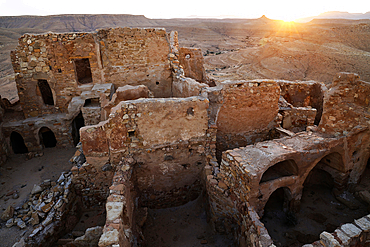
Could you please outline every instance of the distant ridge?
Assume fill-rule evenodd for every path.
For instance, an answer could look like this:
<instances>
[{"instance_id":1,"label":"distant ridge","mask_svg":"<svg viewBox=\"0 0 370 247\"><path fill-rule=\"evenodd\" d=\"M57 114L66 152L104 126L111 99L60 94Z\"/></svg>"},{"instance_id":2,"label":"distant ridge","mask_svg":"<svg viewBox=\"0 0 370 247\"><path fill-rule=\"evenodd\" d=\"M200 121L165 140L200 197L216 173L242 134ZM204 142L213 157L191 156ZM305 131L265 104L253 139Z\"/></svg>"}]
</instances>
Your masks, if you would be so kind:
<instances>
[{"instance_id":1,"label":"distant ridge","mask_svg":"<svg viewBox=\"0 0 370 247\"><path fill-rule=\"evenodd\" d=\"M328 11L330 12L325 12L317 16L313 16L304 18L297 19L296 22L308 22L313 20L314 19L344 19L355 20L366 19L370 19L370 12L367 12L363 14L361 13L353 13L337 11Z\"/></svg>"},{"instance_id":2,"label":"distant ridge","mask_svg":"<svg viewBox=\"0 0 370 247\"><path fill-rule=\"evenodd\" d=\"M17 28L28 29L30 28L38 30L46 30L58 32L65 32L94 31L100 28L122 26L151 26L156 25L156 21L149 19L142 15L130 15L124 14L120 15L102 14L93 14L89 15L79 14L74 15L61 15L39 16L4 16L0 17L0 28Z\"/></svg>"}]
</instances>

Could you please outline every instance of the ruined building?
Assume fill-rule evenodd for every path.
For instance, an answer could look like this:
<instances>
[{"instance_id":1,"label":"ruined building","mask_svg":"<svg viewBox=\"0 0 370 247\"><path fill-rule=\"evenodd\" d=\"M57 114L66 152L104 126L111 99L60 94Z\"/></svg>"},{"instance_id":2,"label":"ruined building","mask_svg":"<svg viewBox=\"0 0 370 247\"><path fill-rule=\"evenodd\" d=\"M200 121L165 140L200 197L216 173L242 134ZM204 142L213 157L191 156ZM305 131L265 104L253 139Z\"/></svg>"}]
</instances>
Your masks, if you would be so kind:
<instances>
[{"instance_id":1,"label":"ruined building","mask_svg":"<svg viewBox=\"0 0 370 247\"><path fill-rule=\"evenodd\" d=\"M277 80L225 81L215 85L208 80L204 72L202 54L199 49L179 47L176 32L167 33L162 29L115 28L99 30L93 33L48 33L40 35L23 34L16 50L11 54L22 111L9 113L3 114L0 132L2 158L11 153L26 153L49 147L75 146L81 141L82 151L73 160L82 157L83 162L76 162L69 175L62 176L65 184L64 196L55 199L54 207L26 240L30 246L42 243L48 246L74 227L68 216L78 207L80 211L97 206L106 207L106 222L98 246L143 246L146 242L142 229L148 208L166 208L182 205L201 196L205 198L209 222L218 233L233 235L236 246L273 246L273 241L262 220L271 197L281 200L284 215L293 215L302 210L301 199L308 180L320 175L326 181L332 179L332 190L338 195L353 192L367 166L370 155L370 114L369 110L370 84L363 81L355 74L339 73L328 88L320 82L294 82ZM329 232L325 231L314 239L313 246L364 246L369 243L370 218L365 214L349 222L342 222ZM364 191L360 194L365 201L370 198Z\"/></svg>"}]
</instances>

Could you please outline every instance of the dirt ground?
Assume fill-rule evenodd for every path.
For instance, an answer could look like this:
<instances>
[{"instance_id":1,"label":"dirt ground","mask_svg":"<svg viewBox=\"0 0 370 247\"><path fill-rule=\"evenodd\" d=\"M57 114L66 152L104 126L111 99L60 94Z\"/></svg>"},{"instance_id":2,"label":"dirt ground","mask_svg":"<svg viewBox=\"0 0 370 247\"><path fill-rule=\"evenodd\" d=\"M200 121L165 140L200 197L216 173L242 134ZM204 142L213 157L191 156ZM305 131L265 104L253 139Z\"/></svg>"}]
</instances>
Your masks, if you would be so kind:
<instances>
[{"instance_id":1,"label":"dirt ground","mask_svg":"<svg viewBox=\"0 0 370 247\"><path fill-rule=\"evenodd\" d=\"M73 155L76 149L74 148L47 148L43 150L43 156L39 157L35 157L29 160L26 159L26 155L24 154L13 155L9 157L6 163L0 167L0 215L10 204L14 207L21 207L28 197L34 185L35 184L39 184L48 179L55 180L59 178L61 172L71 170L72 164L68 161ZM16 226L9 228L5 227L5 222L0 222L0 247L11 247L15 242L19 241L22 236L26 236L34 229L29 226L22 230ZM16 192L20 196L15 199L13 197Z\"/></svg>"},{"instance_id":2,"label":"dirt ground","mask_svg":"<svg viewBox=\"0 0 370 247\"><path fill-rule=\"evenodd\" d=\"M148 209L148 218L143 229L143 233L149 247L196 247L200 246L209 247L235 247L233 240L224 235L216 234L207 222L205 208L202 201L202 197L178 207L163 209Z\"/></svg>"}]
</instances>

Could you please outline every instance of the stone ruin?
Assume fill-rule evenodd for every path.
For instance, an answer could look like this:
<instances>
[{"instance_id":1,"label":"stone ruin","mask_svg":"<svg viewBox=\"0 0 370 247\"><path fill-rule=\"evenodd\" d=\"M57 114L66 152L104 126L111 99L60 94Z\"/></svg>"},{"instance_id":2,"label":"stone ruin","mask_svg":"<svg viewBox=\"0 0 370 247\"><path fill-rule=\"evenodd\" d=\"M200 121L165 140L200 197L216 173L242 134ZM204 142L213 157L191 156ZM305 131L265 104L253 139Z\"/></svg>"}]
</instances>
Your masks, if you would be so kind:
<instances>
[{"instance_id":1,"label":"stone ruin","mask_svg":"<svg viewBox=\"0 0 370 247\"><path fill-rule=\"evenodd\" d=\"M236 246L274 246L275 234L268 227L269 214L279 207L280 216L295 226L300 220L298 216L303 209L306 188L331 186L328 194L334 194L338 201L332 204L341 211L354 204L370 205L370 188L359 190L358 185L369 170L370 144L370 83L362 81L356 74L339 73L327 88L323 83L313 81L251 80L226 81L215 83L209 80L204 72L202 52L198 49L179 47L177 32L166 33L164 29L110 28L91 33L48 33L39 35L25 34L20 38L18 47L11 54L19 96L19 106L12 106L2 100L1 111L0 145L1 163L9 154L36 152L46 147L78 146L78 150L71 160L74 165L69 173L63 173L57 181L51 181L34 190L32 196L36 202L32 207L34 231L19 244L26 246L50 246L72 229L83 213L94 208L105 209L105 223L95 228L88 229L85 235L68 244L89 241L90 232L98 232L98 246L143 246L147 244L142 231L150 208L167 208L183 205L200 197L204 198L209 223L217 233L231 235ZM368 246L370 241L370 216L365 208L363 215L329 228L319 214L325 230L312 238L299 237L306 246Z\"/></svg>"}]
</instances>

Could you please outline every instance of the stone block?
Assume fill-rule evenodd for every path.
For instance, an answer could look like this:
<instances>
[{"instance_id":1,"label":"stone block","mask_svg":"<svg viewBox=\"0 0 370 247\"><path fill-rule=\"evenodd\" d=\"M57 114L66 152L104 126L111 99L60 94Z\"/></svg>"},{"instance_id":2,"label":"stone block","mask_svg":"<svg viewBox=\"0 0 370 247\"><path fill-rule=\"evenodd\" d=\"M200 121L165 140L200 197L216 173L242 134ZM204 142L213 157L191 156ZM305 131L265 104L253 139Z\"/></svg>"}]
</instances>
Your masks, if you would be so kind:
<instances>
[{"instance_id":1,"label":"stone block","mask_svg":"<svg viewBox=\"0 0 370 247\"><path fill-rule=\"evenodd\" d=\"M341 247L340 243L334 238L334 236L329 233L324 231L320 235L320 239L324 244L327 247Z\"/></svg>"},{"instance_id":2,"label":"stone block","mask_svg":"<svg viewBox=\"0 0 370 247\"><path fill-rule=\"evenodd\" d=\"M107 221L114 221L114 220L122 217L122 215L124 207L124 203L122 202L107 202L106 204L107 218L106 216Z\"/></svg>"},{"instance_id":3,"label":"stone block","mask_svg":"<svg viewBox=\"0 0 370 247\"><path fill-rule=\"evenodd\" d=\"M370 222L369 218L365 217L363 217L354 221L357 227L358 226L362 231L369 232L370 228Z\"/></svg>"},{"instance_id":4,"label":"stone block","mask_svg":"<svg viewBox=\"0 0 370 247\"><path fill-rule=\"evenodd\" d=\"M354 225L350 223L348 223L343 225L342 225L340 229L351 238L353 238L358 237L361 233L361 229L360 229Z\"/></svg>"}]
</instances>

